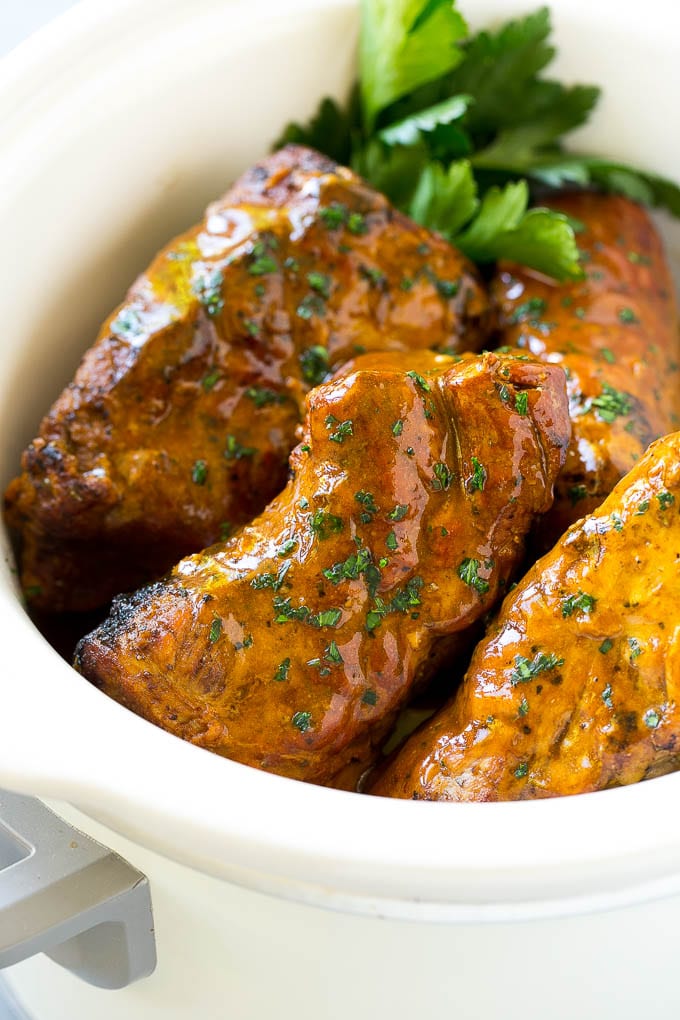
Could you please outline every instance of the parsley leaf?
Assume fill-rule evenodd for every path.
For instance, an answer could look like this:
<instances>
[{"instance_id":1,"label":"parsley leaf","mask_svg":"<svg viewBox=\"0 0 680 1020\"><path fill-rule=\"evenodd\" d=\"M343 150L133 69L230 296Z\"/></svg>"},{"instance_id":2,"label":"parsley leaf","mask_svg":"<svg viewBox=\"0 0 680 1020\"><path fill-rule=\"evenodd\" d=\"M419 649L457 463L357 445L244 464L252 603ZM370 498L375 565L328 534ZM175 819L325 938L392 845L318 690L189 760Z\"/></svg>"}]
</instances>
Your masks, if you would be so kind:
<instances>
[{"instance_id":1,"label":"parsley leaf","mask_svg":"<svg viewBox=\"0 0 680 1020\"><path fill-rule=\"evenodd\" d=\"M458 44L467 35L467 25L451 0L363 0L359 61L361 98L366 126L372 128L379 113L396 100L420 86L450 71L461 61L463 56Z\"/></svg>"}]
</instances>

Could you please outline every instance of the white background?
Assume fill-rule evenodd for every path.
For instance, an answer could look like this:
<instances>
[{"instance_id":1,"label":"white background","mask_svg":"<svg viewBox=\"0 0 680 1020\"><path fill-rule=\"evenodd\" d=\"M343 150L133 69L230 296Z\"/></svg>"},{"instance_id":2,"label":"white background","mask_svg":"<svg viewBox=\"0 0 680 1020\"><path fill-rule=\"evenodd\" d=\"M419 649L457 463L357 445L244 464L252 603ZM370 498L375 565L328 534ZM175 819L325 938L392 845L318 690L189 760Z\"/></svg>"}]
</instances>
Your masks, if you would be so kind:
<instances>
[{"instance_id":1,"label":"white background","mask_svg":"<svg viewBox=\"0 0 680 1020\"><path fill-rule=\"evenodd\" d=\"M45 23L75 4L76 0L0 0L0 56L2 56Z\"/></svg>"}]
</instances>

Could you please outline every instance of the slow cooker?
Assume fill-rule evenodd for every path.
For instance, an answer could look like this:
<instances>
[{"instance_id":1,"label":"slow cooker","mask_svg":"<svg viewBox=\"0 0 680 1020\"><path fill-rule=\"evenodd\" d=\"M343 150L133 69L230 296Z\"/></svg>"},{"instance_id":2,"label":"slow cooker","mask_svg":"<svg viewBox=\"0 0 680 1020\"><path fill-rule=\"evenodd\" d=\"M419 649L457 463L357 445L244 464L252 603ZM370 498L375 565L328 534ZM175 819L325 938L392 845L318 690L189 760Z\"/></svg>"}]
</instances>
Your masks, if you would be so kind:
<instances>
[{"instance_id":1,"label":"slow cooker","mask_svg":"<svg viewBox=\"0 0 680 1020\"><path fill-rule=\"evenodd\" d=\"M0 787L0 977L8 1011L37 1020L234 1018L238 1020L433 1017L447 1010L462 1020L667 1017L680 1007L680 987L675 975L680 908L680 774L592 795L529 803L445 804L381 800L289 781L221 759L156 729L109 700L79 677L35 629L22 606L5 537L0 572ZM161 243L197 219L205 205L267 149L287 120L309 117L323 93L343 97L354 74L358 8L349 0L85 0L0 64L0 198L2 349L0 368L0 482L9 480L41 414L69 378L98 325ZM680 11L671 0L649 0L644 4L553 0L561 79L600 83L606 92L599 113L573 144L680 178L680 135L676 129L680 68L677 49ZM533 9L519 0L473 0L462 5L474 28ZM671 256L680 235L663 222Z\"/></svg>"}]
</instances>

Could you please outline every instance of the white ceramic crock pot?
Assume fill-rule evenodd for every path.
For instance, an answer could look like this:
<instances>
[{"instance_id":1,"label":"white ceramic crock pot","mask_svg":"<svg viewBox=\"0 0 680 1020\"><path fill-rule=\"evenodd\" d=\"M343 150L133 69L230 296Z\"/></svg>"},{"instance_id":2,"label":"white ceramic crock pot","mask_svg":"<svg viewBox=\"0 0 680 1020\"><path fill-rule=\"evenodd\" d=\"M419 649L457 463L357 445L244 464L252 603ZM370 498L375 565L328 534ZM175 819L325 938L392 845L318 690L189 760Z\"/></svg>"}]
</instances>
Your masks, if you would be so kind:
<instances>
[{"instance_id":1,"label":"white ceramic crock pot","mask_svg":"<svg viewBox=\"0 0 680 1020\"><path fill-rule=\"evenodd\" d=\"M115 993L93 988L41 955L3 972L18 1000L35 1020L194 1018L239 1020L434 1017L446 1009L462 1020L667 1017L680 1007L676 959L680 909L680 774L601 794L536 803L455 805L387 801L310 787L243 767L181 742L111 703L71 670L35 631L18 600L7 549L0 571L0 786L49 799L70 822L119 852L150 879L159 962L153 975ZM343 94L353 73L357 10L351 0L87 0L10 56L0 68L0 483L9 480L41 414L68 378L104 316L160 244L193 221L245 166L263 154L287 118L308 116L323 93ZM679 12L673 0L628 5L615 0L553 0L562 78L601 83L607 91L600 113L579 141L602 154L624 157L680 179L680 135L677 130ZM461 5L476 25L534 8L523 0L469 0Z\"/></svg>"}]
</instances>

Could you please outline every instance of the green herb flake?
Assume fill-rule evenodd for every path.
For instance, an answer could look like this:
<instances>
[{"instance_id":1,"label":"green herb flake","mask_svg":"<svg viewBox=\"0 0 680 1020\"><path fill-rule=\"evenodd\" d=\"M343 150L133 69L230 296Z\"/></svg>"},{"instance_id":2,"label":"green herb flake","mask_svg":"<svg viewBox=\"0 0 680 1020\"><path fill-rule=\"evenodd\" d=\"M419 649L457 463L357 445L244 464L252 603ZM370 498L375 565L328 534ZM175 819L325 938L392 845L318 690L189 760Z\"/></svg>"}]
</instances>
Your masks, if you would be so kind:
<instances>
[{"instance_id":1,"label":"green herb flake","mask_svg":"<svg viewBox=\"0 0 680 1020\"><path fill-rule=\"evenodd\" d=\"M257 451L255 447L248 447L244 446L238 442L235 436L230 434L226 439L226 443L224 455L227 460L239 460L251 457L255 455Z\"/></svg>"},{"instance_id":2,"label":"green herb flake","mask_svg":"<svg viewBox=\"0 0 680 1020\"><path fill-rule=\"evenodd\" d=\"M291 660L288 656L280 663L275 672L273 677L274 681L281 682L288 680L289 672L291 664Z\"/></svg>"},{"instance_id":3,"label":"green herb flake","mask_svg":"<svg viewBox=\"0 0 680 1020\"><path fill-rule=\"evenodd\" d=\"M273 404L280 404L285 402L286 396L266 387L250 387L245 390L245 396L253 402L257 409Z\"/></svg>"},{"instance_id":4,"label":"green herb flake","mask_svg":"<svg viewBox=\"0 0 680 1020\"><path fill-rule=\"evenodd\" d=\"M639 324L639 320L631 308L625 307L620 309L618 315L619 320L624 324Z\"/></svg>"},{"instance_id":5,"label":"green herb flake","mask_svg":"<svg viewBox=\"0 0 680 1020\"><path fill-rule=\"evenodd\" d=\"M397 522L401 521L408 515L408 506L403 504L397 504L387 515L390 520Z\"/></svg>"},{"instance_id":6,"label":"green herb flake","mask_svg":"<svg viewBox=\"0 0 680 1020\"><path fill-rule=\"evenodd\" d=\"M357 212L351 212L347 220L347 228L350 233L356 236L360 236L366 234L368 230L368 227L364 216Z\"/></svg>"},{"instance_id":7,"label":"green herb flake","mask_svg":"<svg viewBox=\"0 0 680 1020\"><path fill-rule=\"evenodd\" d=\"M629 638L628 641L629 647L631 651L630 654L630 662L632 662L639 657L643 653L643 649L636 638Z\"/></svg>"},{"instance_id":8,"label":"green herb flake","mask_svg":"<svg viewBox=\"0 0 680 1020\"><path fill-rule=\"evenodd\" d=\"M396 437L402 436L404 423L401 419L394 422L391 428L392 434Z\"/></svg>"},{"instance_id":9,"label":"green herb flake","mask_svg":"<svg viewBox=\"0 0 680 1020\"><path fill-rule=\"evenodd\" d=\"M297 546L297 540L293 539L288 539L282 544L278 550L278 557L285 557L295 550Z\"/></svg>"},{"instance_id":10,"label":"green herb flake","mask_svg":"<svg viewBox=\"0 0 680 1020\"><path fill-rule=\"evenodd\" d=\"M669 491L664 491L657 494L656 497L659 503L659 507L662 512L664 511L674 504L675 500L675 496Z\"/></svg>"},{"instance_id":11,"label":"green herb flake","mask_svg":"<svg viewBox=\"0 0 680 1020\"><path fill-rule=\"evenodd\" d=\"M607 708L611 709L613 708L612 691L611 683L607 683L601 694L602 700Z\"/></svg>"},{"instance_id":12,"label":"green herb flake","mask_svg":"<svg viewBox=\"0 0 680 1020\"><path fill-rule=\"evenodd\" d=\"M551 671L564 665L564 659L552 653L537 652L532 661L523 656L515 656L514 667L510 675L512 685L528 682L543 673Z\"/></svg>"},{"instance_id":13,"label":"green herb flake","mask_svg":"<svg viewBox=\"0 0 680 1020\"><path fill-rule=\"evenodd\" d=\"M603 359L609 364L614 364L616 360L615 356L612 351L608 348L602 348L600 352Z\"/></svg>"},{"instance_id":14,"label":"green herb flake","mask_svg":"<svg viewBox=\"0 0 680 1020\"><path fill-rule=\"evenodd\" d=\"M473 455L471 461L473 472L467 482L467 486L468 492L483 491L487 478L487 474L486 470L477 457Z\"/></svg>"},{"instance_id":15,"label":"green herb flake","mask_svg":"<svg viewBox=\"0 0 680 1020\"><path fill-rule=\"evenodd\" d=\"M209 640L212 645L218 641L222 631L222 620L216 616L211 623L209 634Z\"/></svg>"},{"instance_id":16,"label":"green herb flake","mask_svg":"<svg viewBox=\"0 0 680 1020\"><path fill-rule=\"evenodd\" d=\"M325 301L321 295L317 293L311 293L304 297L296 310L297 315L304 320L309 320L315 315L322 317L325 315L326 309ZM303 352L302 358L305 352Z\"/></svg>"},{"instance_id":17,"label":"green herb flake","mask_svg":"<svg viewBox=\"0 0 680 1020\"><path fill-rule=\"evenodd\" d=\"M545 311L547 307L547 303L544 298L537 297L533 297L528 300L518 305L514 310L508 320L509 324L518 324L525 321L539 318Z\"/></svg>"},{"instance_id":18,"label":"green herb flake","mask_svg":"<svg viewBox=\"0 0 680 1020\"><path fill-rule=\"evenodd\" d=\"M394 531L391 531L387 536L385 542L387 548L391 551L396 551L398 547L397 539Z\"/></svg>"},{"instance_id":19,"label":"green herb flake","mask_svg":"<svg viewBox=\"0 0 680 1020\"><path fill-rule=\"evenodd\" d=\"M344 443L345 438L353 435L353 420L346 420L340 423L339 423L335 431L330 434L329 440L339 444ZM332 427L327 424L327 428Z\"/></svg>"},{"instance_id":20,"label":"green herb flake","mask_svg":"<svg viewBox=\"0 0 680 1020\"><path fill-rule=\"evenodd\" d=\"M642 516L646 514L649 510L650 504L649 500L645 500L640 502L634 516Z\"/></svg>"},{"instance_id":21,"label":"green herb flake","mask_svg":"<svg viewBox=\"0 0 680 1020\"><path fill-rule=\"evenodd\" d=\"M580 484L569 486L568 493L572 506L574 505L588 496L588 492L585 485Z\"/></svg>"},{"instance_id":22,"label":"green herb flake","mask_svg":"<svg viewBox=\"0 0 680 1020\"><path fill-rule=\"evenodd\" d=\"M342 519L332 513L321 510L315 511L310 520L310 527L314 535L321 541L326 540L330 535L339 533L344 527Z\"/></svg>"},{"instance_id":23,"label":"green herb flake","mask_svg":"<svg viewBox=\"0 0 680 1020\"><path fill-rule=\"evenodd\" d=\"M651 729L656 729L659 725L661 721L661 717L658 711L650 708L643 714L643 720L646 726Z\"/></svg>"},{"instance_id":24,"label":"green herb flake","mask_svg":"<svg viewBox=\"0 0 680 1020\"><path fill-rule=\"evenodd\" d=\"M348 209L346 205L336 202L332 202L328 207L319 207L319 216L325 226L330 230L338 229L346 223L348 216Z\"/></svg>"},{"instance_id":25,"label":"green herb flake","mask_svg":"<svg viewBox=\"0 0 680 1020\"><path fill-rule=\"evenodd\" d=\"M203 377L201 384L205 392L210 392L214 387L221 377L221 373L217 369L213 369L207 375Z\"/></svg>"},{"instance_id":26,"label":"green herb flake","mask_svg":"<svg viewBox=\"0 0 680 1020\"><path fill-rule=\"evenodd\" d=\"M522 761L514 771L514 776L519 779L524 778L527 776L529 769L528 763Z\"/></svg>"},{"instance_id":27,"label":"green herb flake","mask_svg":"<svg viewBox=\"0 0 680 1020\"><path fill-rule=\"evenodd\" d=\"M291 718L291 723L302 733L307 732L312 726L312 717L310 712L306 711L297 711Z\"/></svg>"},{"instance_id":28,"label":"green herb flake","mask_svg":"<svg viewBox=\"0 0 680 1020\"><path fill-rule=\"evenodd\" d=\"M606 654L613 648L614 643L609 637L603 640L598 649L601 654Z\"/></svg>"},{"instance_id":29,"label":"green herb flake","mask_svg":"<svg viewBox=\"0 0 680 1020\"><path fill-rule=\"evenodd\" d=\"M322 571L324 577L335 585L339 583L344 579L353 580L366 571L372 561L371 553L368 549L360 548L357 552L352 554L344 561L339 561Z\"/></svg>"},{"instance_id":30,"label":"green herb flake","mask_svg":"<svg viewBox=\"0 0 680 1020\"><path fill-rule=\"evenodd\" d=\"M618 513L615 512L610 515L610 519L613 527L615 531L620 532L624 529L624 521Z\"/></svg>"},{"instance_id":31,"label":"green herb flake","mask_svg":"<svg viewBox=\"0 0 680 1020\"><path fill-rule=\"evenodd\" d=\"M319 345L315 345L302 352L300 356L300 362L302 370L303 379L311 386L316 386L323 382L329 373L330 368L328 351L323 347Z\"/></svg>"},{"instance_id":32,"label":"green herb flake","mask_svg":"<svg viewBox=\"0 0 680 1020\"><path fill-rule=\"evenodd\" d=\"M434 478L432 482L432 487L433 491L443 491L448 490L452 482L453 474L445 463L441 462L436 462L433 468L434 474Z\"/></svg>"},{"instance_id":33,"label":"green herb flake","mask_svg":"<svg viewBox=\"0 0 680 1020\"><path fill-rule=\"evenodd\" d=\"M267 253L253 259L248 268L249 274L253 276L261 276L276 272L278 268L277 262Z\"/></svg>"},{"instance_id":34,"label":"green herb flake","mask_svg":"<svg viewBox=\"0 0 680 1020\"><path fill-rule=\"evenodd\" d=\"M613 423L618 417L627 415L632 411L633 401L629 394L617 390L607 383L603 383L601 395L588 401L584 408L584 412L595 407L601 420L609 424Z\"/></svg>"},{"instance_id":35,"label":"green herb flake","mask_svg":"<svg viewBox=\"0 0 680 1020\"><path fill-rule=\"evenodd\" d=\"M578 595L571 595L562 601L561 608L563 618L571 616L576 611L582 612L588 615L594 610L597 600L594 596L586 594L579 590Z\"/></svg>"},{"instance_id":36,"label":"green herb flake","mask_svg":"<svg viewBox=\"0 0 680 1020\"><path fill-rule=\"evenodd\" d=\"M528 412L528 394L525 392L520 392L515 394L515 408L518 414L522 416L526 416Z\"/></svg>"},{"instance_id":37,"label":"green herb flake","mask_svg":"<svg viewBox=\"0 0 680 1020\"><path fill-rule=\"evenodd\" d=\"M215 317L222 311L224 304L222 297L223 277L222 273L218 268L198 276L194 281L192 287L193 292L210 317Z\"/></svg>"},{"instance_id":38,"label":"green herb flake","mask_svg":"<svg viewBox=\"0 0 680 1020\"><path fill-rule=\"evenodd\" d=\"M377 704L378 698L377 692L373 689L368 688L363 692L361 700L363 704L371 706L375 706Z\"/></svg>"},{"instance_id":39,"label":"green herb flake","mask_svg":"<svg viewBox=\"0 0 680 1020\"><path fill-rule=\"evenodd\" d=\"M328 299L330 295L331 283L331 279L328 275L315 271L307 273L306 279L313 290L322 295L323 298Z\"/></svg>"},{"instance_id":40,"label":"green herb flake","mask_svg":"<svg viewBox=\"0 0 680 1020\"><path fill-rule=\"evenodd\" d=\"M342 664L344 660L335 641L333 641L324 649L324 658L329 662L336 664Z\"/></svg>"},{"instance_id":41,"label":"green herb flake","mask_svg":"<svg viewBox=\"0 0 680 1020\"><path fill-rule=\"evenodd\" d=\"M478 575L480 565L479 560L467 557L460 564L457 571L459 578L466 584L472 588L479 594L486 594L489 590L489 582Z\"/></svg>"},{"instance_id":42,"label":"green herb flake","mask_svg":"<svg viewBox=\"0 0 680 1020\"><path fill-rule=\"evenodd\" d=\"M264 572L255 576L250 583L251 587L257 590L265 589L269 588L275 591L279 591L283 584L283 582L290 567L290 563L286 563L281 566L275 575L273 572Z\"/></svg>"},{"instance_id":43,"label":"green herb flake","mask_svg":"<svg viewBox=\"0 0 680 1020\"><path fill-rule=\"evenodd\" d=\"M309 622L314 626L319 627L336 627L342 616L342 609L334 607L320 612L309 618Z\"/></svg>"},{"instance_id":44,"label":"green herb flake","mask_svg":"<svg viewBox=\"0 0 680 1020\"><path fill-rule=\"evenodd\" d=\"M122 339L133 341L145 336L146 331L138 311L130 307L123 307L110 325L110 332Z\"/></svg>"},{"instance_id":45,"label":"green herb flake","mask_svg":"<svg viewBox=\"0 0 680 1020\"><path fill-rule=\"evenodd\" d=\"M205 460L199 459L194 462L192 473L192 481L197 485L204 486L206 482L208 474L208 467Z\"/></svg>"},{"instance_id":46,"label":"green herb flake","mask_svg":"<svg viewBox=\"0 0 680 1020\"><path fill-rule=\"evenodd\" d=\"M380 270L374 267L370 267L362 264L359 268L360 273L369 283L370 287L383 290L386 288L387 283L387 279L384 273Z\"/></svg>"},{"instance_id":47,"label":"green herb flake","mask_svg":"<svg viewBox=\"0 0 680 1020\"><path fill-rule=\"evenodd\" d=\"M360 518L362 523L367 524L371 522L374 516L378 511L378 507L376 506L373 494L364 490L360 490L354 494L354 499L363 506L364 509Z\"/></svg>"},{"instance_id":48,"label":"green herb flake","mask_svg":"<svg viewBox=\"0 0 680 1020\"><path fill-rule=\"evenodd\" d=\"M273 607L275 611L275 622L281 624L296 620L303 621L307 619L310 614L310 610L307 606L303 605L296 607L292 606L290 598L285 599L280 596L275 596L273 600Z\"/></svg>"},{"instance_id":49,"label":"green herb flake","mask_svg":"<svg viewBox=\"0 0 680 1020\"><path fill-rule=\"evenodd\" d=\"M419 373L414 370L406 371L406 375L412 379L413 379L419 388L426 392L430 392L430 387L427 381Z\"/></svg>"}]
</instances>

